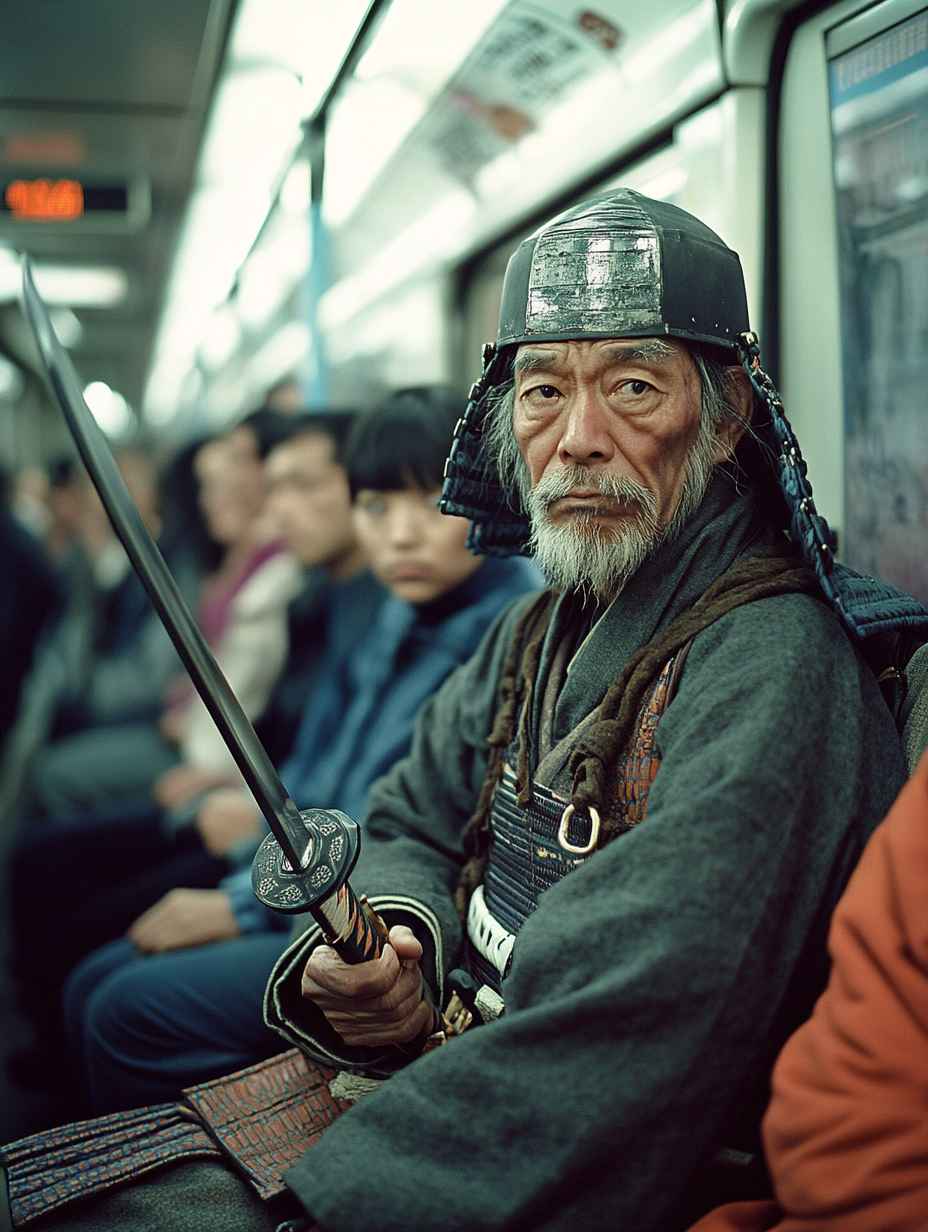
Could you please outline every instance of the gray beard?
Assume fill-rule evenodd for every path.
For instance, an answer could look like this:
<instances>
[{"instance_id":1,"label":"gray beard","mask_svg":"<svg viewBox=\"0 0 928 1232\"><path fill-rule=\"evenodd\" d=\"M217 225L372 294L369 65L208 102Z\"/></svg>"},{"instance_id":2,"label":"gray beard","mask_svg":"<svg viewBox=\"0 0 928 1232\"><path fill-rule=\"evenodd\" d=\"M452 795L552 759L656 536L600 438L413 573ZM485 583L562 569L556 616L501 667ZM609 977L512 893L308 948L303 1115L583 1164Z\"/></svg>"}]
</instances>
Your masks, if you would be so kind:
<instances>
[{"instance_id":1,"label":"gray beard","mask_svg":"<svg viewBox=\"0 0 928 1232\"><path fill-rule=\"evenodd\" d=\"M622 591L635 572L662 544L671 540L700 505L713 470L710 440L699 439L691 450L678 507L667 527L660 526L656 496L653 491L635 479L608 475L589 467L573 466L540 481L535 487L522 486L523 497L532 527L532 550L547 578L556 585L588 591L602 599L610 599ZM550 518L550 505L577 489L595 489L627 508L630 518L617 526L605 526L595 521L596 508L583 508L556 523Z\"/></svg>"}]
</instances>

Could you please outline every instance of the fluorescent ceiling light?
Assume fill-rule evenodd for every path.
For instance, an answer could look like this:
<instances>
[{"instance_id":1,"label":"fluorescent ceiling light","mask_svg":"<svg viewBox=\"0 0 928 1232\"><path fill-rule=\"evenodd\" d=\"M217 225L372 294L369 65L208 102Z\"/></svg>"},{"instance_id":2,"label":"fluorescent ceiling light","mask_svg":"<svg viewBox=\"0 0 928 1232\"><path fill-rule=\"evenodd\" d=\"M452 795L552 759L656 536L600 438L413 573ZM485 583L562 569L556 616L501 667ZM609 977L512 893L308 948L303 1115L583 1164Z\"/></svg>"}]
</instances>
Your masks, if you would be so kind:
<instances>
[{"instance_id":1,"label":"fluorescent ceiling light","mask_svg":"<svg viewBox=\"0 0 928 1232\"><path fill-rule=\"evenodd\" d=\"M82 266L67 266L34 264L32 268L37 289L47 304L74 307L91 307L106 308L115 306L125 299L128 289L128 280L124 270L112 267ZM17 255L9 249L0 249L0 303L18 299L22 283L22 271Z\"/></svg>"},{"instance_id":2,"label":"fluorescent ceiling light","mask_svg":"<svg viewBox=\"0 0 928 1232\"><path fill-rule=\"evenodd\" d=\"M106 435L115 438L123 435L132 426L132 414L124 397L102 381L95 381L87 385L83 391L85 400L100 427Z\"/></svg>"},{"instance_id":3,"label":"fluorescent ceiling light","mask_svg":"<svg viewBox=\"0 0 928 1232\"><path fill-rule=\"evenodd\" d=\"M196 178L172 272L144 400L144 414L154 423L168 423L181 409L186 393L195 387L188 379L215 309L226 300L235 279L269 212L282 175L302 141L302 121L311 113L327 89L368 7L366 0L243 0L239 7L228 54L211 111ZM291 208L301 189L287 179L287 209Z\"/></svg>"},{"instance_id":4,"label":"fluorescent ceiling light","mask_svg":"<svg viewBox=\"0 0 928 1232\"><path fill-rule=\"evenodd\" d=\"M235 303L239 319L248 327L257 328L269 320L287 299L308 268L310 259L310 232L308 215L289 216L281 212L273 220L255 251L251 255L242 270Z\"/></svg>"},{"instance_id":5,"label":"fluorescent ceiling light","mask_svg":"<svg viewBox=\"0 0 928 1232\"><path fill-rule=\"evenodd\" d=\"M404 231L360 270L341 281L327 291L320 301L320 320L326 329L334 329L400 284L415 275L420 276L445 258L449 247L449 238L466 231L477 209L474 197L462 189L450 191L432 209Z\"/></svg>"},{"instance_id":6,"label":"fluorescent ceiling light","mask_svg":"<svg viewBox=\"0 0 928 1232\"><path fill-rule=\"evenodd\" d=\"M36 287L47 303L81 307L114 307L125 300L128 289L128 281L125 272L117 268L38 265L34 269Z\"/></svg>"},{"instance_id":7,"label":"fluorescent ceiling light","mask_svg":"<svg viewBox=\"0 0 928 1232\"><path fill-rule=\"evenodd\" d=\"M292 321L280 329L254 356L248 366L248 376L254 390L265 389L295 369L309 351L311 336L310 328L303 321Z\"/></svg>"},{"instance_id":8,"label":"fluorescent ceiling light","mask_svg":"<svg viewBox=\"0 0 928 1232\"><path fill-rule=\"evenodd\" d=\"M70 349L78 345L83 337L83 328L77 316L67 307L58 307L49 312L52 324L59 341L65 348Z\"/></svg>"},{"instance_id":9,"label":"fluorescent ceiling light","mask_svg":"<svg viewBox=\"0 0 928 1232\"><path fill-rule=\"evenodd\" d=\"M474 0L437 7L434 0L393 0L352 78L333 107L328 125L324 209L327 224L337 227L348 218L373 181L505 5L507 0Z\"/></svg>"},{"instance_id":10,"label":"fluorescent ceiling light","mask_svg":"<svg viewBox=\"0 0 928 1232\"><path fill-rule=\"evenodd\" d=\"M228 303L216 310L212 315L200 348L200 355L206 367L210 369L217 369L223 366L233 355L241 339L241 333L234 309Z\"/></svg>"}]
</instances>

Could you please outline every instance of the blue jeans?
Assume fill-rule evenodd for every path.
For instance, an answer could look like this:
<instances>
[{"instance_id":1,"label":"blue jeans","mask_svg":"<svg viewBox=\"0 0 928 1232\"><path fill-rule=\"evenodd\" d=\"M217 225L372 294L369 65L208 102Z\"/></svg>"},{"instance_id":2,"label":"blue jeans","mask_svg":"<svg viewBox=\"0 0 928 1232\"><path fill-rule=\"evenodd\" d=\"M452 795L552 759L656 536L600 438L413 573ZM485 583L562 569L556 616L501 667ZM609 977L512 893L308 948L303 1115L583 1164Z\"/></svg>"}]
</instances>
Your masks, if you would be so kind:
<instances>
[{"instance_id":1,"label":"blue jeans","mask_svg":"<svg viewBox=\"0 0 928 1232\"><path fill-rule=\"evenodd\" d=\"M262 932L218 943L141 957L124 938L96 950L71 973L64 991L65 1020L74 1068L84 1073L93 1111L100 1114L179 1099L183 1088L242 1069L285 1050L288 1043L264 1024L263 995L274 964L287 945L286 932Z\"/></svg>"}]
</instances>

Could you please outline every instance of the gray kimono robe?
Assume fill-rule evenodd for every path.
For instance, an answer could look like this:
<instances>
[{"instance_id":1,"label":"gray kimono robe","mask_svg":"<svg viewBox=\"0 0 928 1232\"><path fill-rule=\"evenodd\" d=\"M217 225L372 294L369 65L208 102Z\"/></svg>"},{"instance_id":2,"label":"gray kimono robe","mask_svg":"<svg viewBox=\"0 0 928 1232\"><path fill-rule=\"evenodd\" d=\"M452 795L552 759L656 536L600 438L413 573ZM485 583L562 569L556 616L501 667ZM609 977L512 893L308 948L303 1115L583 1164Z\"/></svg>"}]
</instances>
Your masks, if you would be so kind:
<instances>
[{"instance_id":1,"label":"gray kimono robe","mask_svg":"<svg viewBox=\"0 0 928 1232\"><path fill-rule=\"evenodd\" d=\"M396 1074L337 1121L287 1176L288 1184L330 1232L629 1229L635 1232L685 1226L694 1189L719 1148L750 1147L772 1058L825 983L827 920L869 834L890 806L906 775L900 742L871 673L824 604L804 595L762 599L730 613L694 639L677 691L657 730L662 761L650 792L647 817L546 892L518 935L505 985L506 1016L401 1069L393 1052L347 1048L299 992L300 973L319 936L314 925L283 957L269 986L266 1011L272 1026L315 1058L366 1074ZM454 674L420 714L413 750L370 793L363 852L353 882L392 923L409 922L425 945L424 972L438 997L446 970L460 963L463 933L451 900L463 860L461 837L483 782L502 664L523 600L504 612L473 659ZM564 740L595 708L626 661L742 556L774 539L753 498L718 475L692 523L643 566L586 637L570 626L577 603L564 600L545 641L542 674L565 637L580 642L553 710L549 740Z\"/></svg>"}]
</instances>

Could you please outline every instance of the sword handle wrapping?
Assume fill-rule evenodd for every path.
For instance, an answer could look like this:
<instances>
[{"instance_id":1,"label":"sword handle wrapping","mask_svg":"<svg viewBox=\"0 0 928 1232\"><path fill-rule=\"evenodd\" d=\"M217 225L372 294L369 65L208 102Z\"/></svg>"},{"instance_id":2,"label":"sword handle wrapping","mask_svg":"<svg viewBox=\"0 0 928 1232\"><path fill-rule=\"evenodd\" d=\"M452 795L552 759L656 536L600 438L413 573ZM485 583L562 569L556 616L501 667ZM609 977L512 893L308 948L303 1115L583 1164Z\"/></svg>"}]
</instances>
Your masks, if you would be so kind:
<instances>
[{"instance_id":1,"label":"sword handle wrapping","mask_svg":"<svg viewBox=\"0 0 928 1232\"><path fill-rule=\"evenodd\" d=\"M347 880L333 896L311 908L311 912L320 924L326 941L346 963L355 964L378 959L382 953L384 946L389 943L388 931L383 921L363 895L358 898Z\"/></svg>"},{"instance_id":2,"label":"sword handle wrapping","mask_svg":"<svg viewBox=\"0 0 928 1232\"><path fill-rule=\"evenodd\" d=\"M334 895L310 909L322 928L324 939L346 963L354 964L378 959L389 942L389 934L384 922L364 896L357 897L347 880ZM431 1009L431 1021L417 1038L407 1044L397 1045L400 1051L413 1058L445 1041L445 1024L440 1011L433 1003L427 987L423 982L423 998Z\"/></svg>"}]
</instances>

